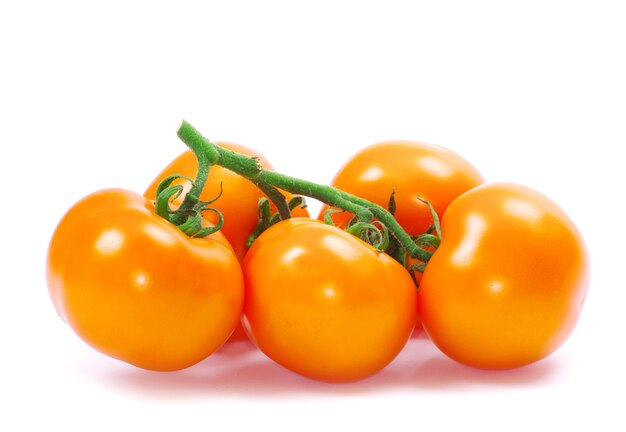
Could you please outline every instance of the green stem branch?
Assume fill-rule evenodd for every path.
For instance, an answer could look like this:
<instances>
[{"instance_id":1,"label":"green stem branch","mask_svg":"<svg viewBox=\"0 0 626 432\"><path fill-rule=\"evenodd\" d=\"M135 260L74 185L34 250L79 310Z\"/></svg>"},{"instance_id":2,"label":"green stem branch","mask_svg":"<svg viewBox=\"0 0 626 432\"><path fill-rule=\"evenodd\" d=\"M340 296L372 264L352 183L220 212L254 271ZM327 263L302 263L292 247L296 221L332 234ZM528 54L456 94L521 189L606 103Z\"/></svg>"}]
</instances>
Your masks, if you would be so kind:
<instances>
[{"instance_id":1,"label":"green stem branch","mask_svg":"<svg viewBox=\"0 0 626 432\"><path fill-rule=\"evenodd\" d=\"M186 213L192 211L199 202L201 193L205 186L208 177L210 166L217 163L221 155L216 150L218 147L202 136L196 133L192 129L180 127L178 131L178 137L195 153L198 163L198 169L196 177L192 185L192 187L186 195L177 212L172 215L171 222L177 225L184 223L186 218Z\"/></svg>"},{"instance_id":2,"label":"green stem branch","mask_svg":"<svg viewBox=\"0 0 626 432\"><path fill-rule=\"evenodd\" d=\"M258 178L249 178L261 191L265 193L270 200L275 204L281 219L287 219L291 217L289 205L284 195L280 191L270 184L258 180Z\"/></svg>"},{"instance_id":3,"label":"green stem branch","mask_svg":"<svg viewBox=\"0 0 626 432\"><path fill-rule=\"evenodd\" d=\"M382 207L362 198L334 188L330 186L322 185L271 171L264 170L257 160L216 146L203 136L189 122L183 121L177 135L197 154L200 162L200 158L211 163L219 165L251 180L263 190L280 189L294 194L308 196L331 206L341 208L356 215L361 222L370 222L374 218L386 225L390 232L407 252L411 256L425 262L430 259L431 253L422 249L416 245L410 235L406 233L391 214ZM194 188L199 185L203 188L206 178L200 183L197 178ZM277 205L280 212L283 200L278 199L281 205ZM198 177L202 176L199 169Z\"/></svg>"}]
</instances>

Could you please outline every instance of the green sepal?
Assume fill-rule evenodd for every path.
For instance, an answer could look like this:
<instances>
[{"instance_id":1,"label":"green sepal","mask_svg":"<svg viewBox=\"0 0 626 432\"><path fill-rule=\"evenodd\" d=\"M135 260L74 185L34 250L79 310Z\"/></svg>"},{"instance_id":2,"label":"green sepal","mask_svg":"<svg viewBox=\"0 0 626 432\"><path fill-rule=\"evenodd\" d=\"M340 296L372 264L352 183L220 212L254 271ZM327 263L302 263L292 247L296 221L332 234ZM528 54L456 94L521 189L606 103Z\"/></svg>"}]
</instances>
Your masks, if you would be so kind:
<instances>
[{"instance_id":1,"label":"green sepal","mask_svg":"<svg viewBox=\"0 0 626 432\"><path fill-rule=\"evenodd\" d=\"M299 207L303 209L307 208L307 204L305 199L303 196L297 195L295 196L294 196L290 199L288 204L290 211L292 211L297 208Z\"/></svg>"},{"instance_id":2,"label":"green sepal","mask_svg":"<svg viewBox=\"0 0 626 432\"><path fill-rule=\"evenodd\" d=\"M441 242L440 238L434 235L425 233L421 235L414 238L415 244L421 247L427 247L438 248Z\"/></svg>"},{"instance_id":3,"label":"green sepal","mask_svg":"<svg viewBox=\"0 0 626 432\"><path fill-rule=\"evenodd\" d=\"M171 217L172 211L170 205L170 201L174 200L180 196L184 189L183 185L176 185L172 186L168 186L160 190L156 197L155 204L155 213L165 219L171 222Z\"/></svg>"},{"instance_id":4,"label":"green sepal","mask_svg":"<svg viewBox=\"0 0 626 432\"><path fill-rule=\"evenodd\" d=\"M218 221L216 225L211 227L202 227L199 231L195 233L192 237L205 237L210 235L218 231L222 228L224 222L224 218L222 213L216 208L206 207L201 210L201 215L205 211L212 211L218 215Z\"/></svg>"},{"instance_id":5,"label":"green sepal","mask_svg":"<svg viewBox=\"0 0 626 432\"><path fill-rule=\"evenodd\" d=\"M426 264L424 263L420 263L418 264L414 264L409 267L409 271L412 272L418 272L422 273L424 272L426 268Z\"/></svg>"},{"instance_id":6,"label":"green sepal","mask_svg":"<svg viewBox=\"0 0 626 432\"><path fill-rule=\"evenodd\" d=\"M247 239L246 246L249 248L259 235L269 227L272 218L271 215L271 209L269 200L265 197L261 197L258 202L258 206L257 210L258 216L257 223L254 229Z\"/></svg>"},{"instance_id":7,"label":"green sepal","mask_svg":"<svg viewBox=\"0 0 626 432\"><path fill-rule=\"evenodd\" d=\"M439 218L436 212L430 202L418 195L417 199L427 205L431 213L431 215L433 219L433 223L437 237L442 238Z\"/></svg>"},{"instance_id":8,"label":"green sepal","mask_svg":"<svg viewBox=\"0 0 626 432\"><path fill-rule=\"evenodd\" d=\"M395 215L395 214L397 207L396 208L395 193L396 193L395 188L392 188L392 192L391 192L387 207L388 211L392 216Z\"/></svg>"},{"instance_id":9,"label":"green sepal","mask_svg":"<svg viewBox=\"0 0 626 432\"><path fill-rule=\"evenodd\" d=\"M201 213L196 213L189 216L182 224L178 225L178 228L184 233L190 237L194 237L198 236L199 237L198 233L203 229L202 224L203 219Z\"/></svg>"},{"instance_id":10,"label":"green sepal","mask_svg":"<svg viewBox=\"0 0 626 432\"><path fill-rule=\"evenodd\" d=\"M194 180L189 177L179 174L173 174L166 177L161 181L157 187L156 191L156 195L157 197L167 188L175 181L182 178L183 179L188 180L192 185L194 184Z\"/></svg>"},{"instance_id":11,"label":"green sepal","mask_svg":"<svg viewBox=\"0 0 626 432\"><path fill-rule=\"evenodd\" d=\"M333 208L328 208L324 213L324 223L328 225L336 226L333 220L332 219L331 215L335 213L340 213L345 211L345 210Z\"/></svg>"}]
</instances>

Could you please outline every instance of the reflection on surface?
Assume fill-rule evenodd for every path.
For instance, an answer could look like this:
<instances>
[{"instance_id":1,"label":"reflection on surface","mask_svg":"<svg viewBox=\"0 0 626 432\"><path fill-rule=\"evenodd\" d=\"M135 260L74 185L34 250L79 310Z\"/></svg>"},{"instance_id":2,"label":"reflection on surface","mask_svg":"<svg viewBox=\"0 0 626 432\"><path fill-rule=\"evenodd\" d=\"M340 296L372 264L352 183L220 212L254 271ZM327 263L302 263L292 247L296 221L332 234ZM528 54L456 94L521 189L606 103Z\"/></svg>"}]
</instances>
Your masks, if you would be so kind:
<instances>
[{"instance_id":1,"label":"reflection on surface","mask_svg":"<svg viewBox=\"0 0 626 432\"><path fill-rule=\"evenodd\" d=\"M485 220L479 213L472 213L467 217L465 229L465 233L462 237L463 239L456 250L452 255L452 259L455 264L461 266L469 264L469 262L473 254L477 247L481 237L486 229L487 225Z\"/></svg>"},{"instance_id":2,"label":"reflection on surface","mask_svg":"<svg viewBox=\"0 0 626 432\"><path fill-rule=\"evenodd\" d=\"M352 260L357 259L362 256L362 252L352 244L339 237L335 235L324 235L321 239L321 245L334 255L340 256L345 259Z\"/></svg>"},{"instance_id":3,"label":"reflection on surface","mask_svg":"<svg viewBox=\"0 0 626 432\"><path fill-rule=\"evenodd\" d=\"M101 253L107 255L112 255L116 253L120 250L123 245L124 241L124 234L115 228L111 228L102 232L102 233L98 238L95 245L96 249Z\"/></svg>"},{"instance_id":4,"label":"reflection on surface","mask_svg":"<svg viewBox=\"0 0 626 432\"><path fill-rule=\"evenodd\" d=\"M505 210L514 216L527 220L534 222L536 222L542 217L542 212L539 208L532 204L524 200L517 198L510 198L505 201L504 206Z\"/></svg>"},{"instance_id":5,"label":"reflection on surface","mask_svg":"<svg viewBox=\"0 0 626 432\"><path fill-rule=\"evenodd\" d=\"M369 168L358 178L362 181L371 182L376 181L383 177L384 173L382 169L378 166L373 166Z\"/></svg>"},{"instance_id":6,"label":"reflection on surface","mask_svg":"<svg viewBox=\"0 0 626 432\"><path fill-rule=\"evenodd\" d=\"M563 363L555 355L526 367L504 371L492 371L473 369L452 361L436 349L424 333L420 332L416 337L411 338L403 350L393 362L379 373L365 380L344 384L329 384L308 379L287 370L273 362L247 341L229 343L205 360L186 370L166 374L141 370L119 362L113 362L97 353L93 355L92 362L81 364L80 372L86 377L108 386L171 402L172 396L213 396L217 398L247 396L265 398L273 396L282 398L286 395L348 395L353 394L361 396L365 393L378 394L382 391L399 390L465 391L469 394L475 394L477 390L535 387L545 386L560 378L564 371Z\"/></svg>"},{"instance_id":7,"label":"reflection on surface","mask_svg":"<svg viewBox=\"0 0 626 432\"><path fill-rule=\"evenodd\" d=\"M150 280L149 276L146 272L141 270L136 270L131 277L131 279L134 288L138 291L144 291L148 289L149 284Z\"/></svg>"},{"instance_id":8,"label":"reflection on surface","mask_svg":"<svg viewBox=\"0 0 626 432\"><path fill-rule=\"evenodd\" d=\"M305 249L302 247L298 246L294 246L282 255L281 259L282 263L287 264L289 264L296 260L298 257L305 253Z\"/></svg>"},{"instance_id":9,"label":"reflection on surface","mask_svg":"<svg viewBox=\"0 0 626 432\"><path fill-rule=\"evenodd\" d=\"M503 291L504 285L501 281L497 280L493 280L488 284L489 290L493 293L497 294Z\"/></svg>"},{"instance_id":10,"label":"reflection on surface","mask_svg":"<svg viewBox=\"0 0 626 432\"><path fill-rule=\"evenodd\" d=\"M327 286L321 290L322 295L326 298L329 299L335 299L337 296L337 292L334 286Z\"/></svg>"},{"instance_id":11,"label":"reflection on surface","mask_svg":"<svg viewBox=\"0 0 626 432\"><path fill-rule=\"evenodd\" d=\"M417 162L419 167L420 167L431 174L435 176L444 178L452 175L453 171L451 167L442 161L438 159L431 156L426 156L421 158Z\"/></svg>"},{"instance_id":12,"label":"reflection on surface","mask_svg":"<svg viewBox=\"0 0 626 432\"><path fill-rule=\"evenodd\" d=\"M161 227L157 225L150 223L146 223L144 226L144 232L149 236L160 244L166 246L170 246L176 244L176 239L169 233Z\"/></svg>"}]
</instances>

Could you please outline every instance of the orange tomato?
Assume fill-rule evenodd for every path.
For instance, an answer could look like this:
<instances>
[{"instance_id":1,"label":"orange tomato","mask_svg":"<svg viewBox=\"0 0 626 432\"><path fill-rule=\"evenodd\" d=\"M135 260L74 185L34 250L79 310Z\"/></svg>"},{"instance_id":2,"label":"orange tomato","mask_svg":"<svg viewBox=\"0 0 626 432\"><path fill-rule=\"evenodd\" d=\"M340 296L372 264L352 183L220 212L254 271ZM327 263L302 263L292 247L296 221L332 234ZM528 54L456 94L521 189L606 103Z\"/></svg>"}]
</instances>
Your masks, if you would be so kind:
<instances>
[{"instance_id":1,"label":"orange tomato","mask_svg":"<svg viewBox=\"0 0 626 432\"><path fill-rule=\"evenodd\" d=\"M443 147L412 141L386 141L365 148L352 157L339 171L331 183L334 187L361 197L386 208L393 190L395 190L396 211L394 215L399 224L411 235L420 235L434 222L431 213L427 205L417 198L420 197L429 201L440 218L451 201L464 192L475 187L484 182L482 175L468 162L459 155ZM331 213L331 218L337 226L345 227L352 216L345 212ZM323 206L318 218L322 220L328 206Z\"/></svg>"},{"instance_id":2,"label":"orange tomato","mask_svg":"<svg viewBox=\"0 0 626 432\"><path fill-rule=\"evenodd\" d=\"M242 262L248 249L247 242L258 221L258 203L260 198L266 196L256 186L244 177L218 165L213 165L210 169L208 178L200 199L207 201L219 196L221 187L222 195L211 205L222 213L224 220L221 230L231 244L239 261ZM194 178L198 168L196 156L191 151L187 150L170 163L151 183L144 194L148 199L155 200L156 190L162 180L172 174L179 174ZM227 142L218 142L217 145L240 154L257 158L263 168L273 170L272 166L263 155L249 148L239 144ZM234 341L245 340L248 338L240 324L229 340ZM308 210L301 208L297 208L292 211L292 217L308 217ZM211 211L204 214L212 224L217 224L217 215ZM178 184L189 183L179 179L172 184ZM293 195L283 192L288 201ZM275 205L271 204L272 211L276 211Z\"/></svg>"},{"instance_id":3,"label":"orange tomato","mask_svg":"<svg viewBox=\"0 0 626 432\"><path fill-rule=\"evenodd\" d=\"M193 365L208 356L226 341L239 321L243 302L243 281L241 269L233 250L223 236L217 233L206 238L189 238L176 227L155 214L152 203L139 194L119 189L111 189L94 193L75 204L61 220L51 239L47 259L47 282L51 298L59 314L84 341L103 353L142 368L162 371L177 370Z\"/></svg>"},{"instance_id":4,"label":"orange tomato","mask_svg":"<svg viewBox=\"0 0 626 432\"><path fill-rule=\"evenodd\" d=\"M244 324L254 343L269 357L284 367L310 378L332 382L353 381L372 375L392 361L405 345L414 327L417 311L415 286L408 272L395 260L341 229L309 219L301 218L282 221L268 229L253 243L243 263L246 291L244 305Z\"/></svg>"},{"instance_id":5,"label":"orange tomato","mask_svg":"<svg viewBox=\"0 0 626 432\"><path fill-rule=\"evenodd\" d=\"M540 193L521 185L502 183L480 186L460 196L449 207L442 219L442 243L428 264L418 292L420 318L425 330L437 346L450 357L464 364L480 368L499 369L519 367L539 360L556 350L567 338L575 326L587 292L589 277L589 262L585 244L577 228L561 208Z\"/></svg>"},{"instance_id":6,"label":"orange tomato","mask_svg":"<svg viewBox=\"0 0 626 432\"><path fill-rule=\"evenodd\" d=\"M457 196L483 183L485 179L476 168L455 152L439 146L409 140L397 140L381 142L367 147L356 154L340 169L331 183L334 187L366 199L385 208L388 206L391 194L395 191L396 210L394 216L403 229L411 235L417 236L425 232L433 222L430 209L419 197L429 201L440 218L448 206ZM352 215L346 212L336 212L331 214L331 218L338 227L346 227ZM322 221L326 212L331 207L323 205L317 218ZM407 261L407 267L421 262L410 257ZM418 283L422 277L422 273L416 271L414 275ZM415 329L421 329L419 318Z\"/></svg>"},{"instance_id":7,"label":"orange tomato","mask_svg":"<svg viewBox=\"0 0 626 432\"><path fill-rule=\"evenodd\" d=\"M255 228L258 218L258 203L260 198L265 196L256 186L244 177L218 165L213 165L210 169L206 185L202 192L200 199L206 201L213 199L220 194L221 187L222 193L218 200L213 203L212 207L216 208L222 213L224 220L221 230L233 247L239 260L242 261L248 249L246 245L249 236ZM197 160L193 152L187 150L170 163L151 183L144 194L147 199L154 200L159 183L168 176L174 174L179 174L194 178L197 171ZM258 158L263 168L272 170L273 168L266 158L257 152L242 145L224 142L215 143L222 147L246 156ZM298 208L292 211L293 217L308 217L306 209ZM211 212L206 212L205 216L213 224L217 224L217 216ZM172 184L190 183L179 179ZM288 200L293 196L290 194L284 193ZM276 210L272 204L272 210Z\"/></svg>"}]
</instances>

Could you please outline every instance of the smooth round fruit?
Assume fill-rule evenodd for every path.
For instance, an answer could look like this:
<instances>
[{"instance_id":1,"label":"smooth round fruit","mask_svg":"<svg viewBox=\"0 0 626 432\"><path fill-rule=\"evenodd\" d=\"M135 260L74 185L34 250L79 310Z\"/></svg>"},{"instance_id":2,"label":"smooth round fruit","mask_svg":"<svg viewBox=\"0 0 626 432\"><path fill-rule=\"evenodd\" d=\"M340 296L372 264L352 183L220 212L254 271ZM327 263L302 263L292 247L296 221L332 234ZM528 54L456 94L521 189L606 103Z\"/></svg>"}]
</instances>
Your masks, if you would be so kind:
<instances>
[{"instance_id":1,"label":"smooth round fruit","mask_svg":"<svg viewBox=\"0 0 626 432\"><path fill-rule=\"evenodd\" d=\"M484 179L477 169L455 152L442 147L414 141L404 141L386 141L367 147L356 154L340 169L331 183L334 187L366 199L387 208L393 190L395 193L396 210L394 216L402 227L411 235L419 235L426 231L434 221L427 205L417 198L428 200L440 218L452 200L463 193L483 183ZM332 220L340 227L345 227L352 216L345 212L331 213ZM323 206L317 219L322 220L328 206Z\"/></svg>"},{"instance_id":2,"label":"smooth round fruit","mask_svg":"<svg viewBox=\"0 0 626 432\"><path fill-rule=\"evenodd\" d=\"M407 342L415 325L417 311L415 286L408 272L392 258L342 230L314 220L301 218L282 221L268 229L252 245L243 263L246 292L243 322L254 343L269 357L286 368L313 379L337 382L358 380L374 374L393 360Z\"/></svg>"},{"instance_id":3,"label":"smooth round fruit","mask_svg":"<svg viewBox=\"0 0 626 432\"><path fill-rule=\"evenodd\" d=\"M242 262L248 249L247 242L258 221L258 200L266 196L256 186L247 179L217 164L210 167L208 179L199 199L206 201L212 200L221 193L220 198L211 205L222 213L224 220L221 230L232 246L239 261ZM194 179L198 168L197 159L191 150L187 150L180 155L159 173L149 186L144 194L149 199L154 200L158 186L163 179L173 174L180 174ZM272 166L264 156L254 150L239 144L227 142L217 142L219 146L243 155L257 158L264 169L273 170ZM248 340L244 330L239 324L228 341ZM301 208L297 208L291 211L293 217L308 217L308 210ZM215 212L206 212L205 216L213 225L219 221ZM189 182L182 180L177 180L172 184L184 184L189 189ZM293 197L290 193L282 192L288 200ZM271 204L272 212L276 211L275 205Z\"/></svg>"},{"instance_id":4,"label":"smooth round fruit","mask_svg":"<svg viewBox=\"0 0 626 432\"><path fill-rule=\"evenodd\" d=\"M225 219L221 230L231 244L239 260L242 261L247 251L247 245L248 238L255 228L258 218L258 203L260 198L265 196L256 186L247 179L229 170L218 165L213 165L210 169L206 184L199 198L204 201L209 201L222 194L211 206L219 210ZM191 150L187 150L175 159L156 176L147 189L143 196L151 200L155 199L157 187L162 180L172 174L180 174L194 179L197 172L197 159ZM219 146L243 155L258 158L260 164L266 169L273 170L272 166L263 155L251 149L239 144L224 142L218 142ZM292 211L293 217L309 217L306 209L298 208ZM218 220L216 214L211 211L204 214L211 223L216 224ZM185 184L189 188L189 182L182 180L177 180L172 184ZM288 200L293 196L288 193L284 193ZM272 203L272 211L276 210Z\"/></svg>"},{"instance_id":5,"label":"smooth round fruit","mask_svg":"<svg viewBox=\"0 0 626 432\"><path fill-rule=\"evenodd\" d=\"M199 362L220 347L232 333L239 321L243 303L243 279L240 265L232 249L223 236L219 234L203 238L189 238L176 227L155 214L152 203L139 194L121 189L111 189L94 193L75 204L61 220L51 239L47 259L47 282L51 298L59 314L84 341L103 353L142 368L161 371L178 370Z\"/></svg>"},{"instance_id":6,"label":"smooth round fruit","mask_svg":"<svg viewBox=\"0 0 626 432\"><path fill-rule=\"evenodd\" d=\"M560 346L573 330L582 308L589 284L589 260L584 242L577 228L563 210L542 194L524 186L506 183L482 185L460 196L449 207L442 220L442 243L428 264L419 288L419 311L423 326L435 344L448 356L466 365L489 369L503 369L523 366L546 357Z\"/></svg>"}]
</instances>

